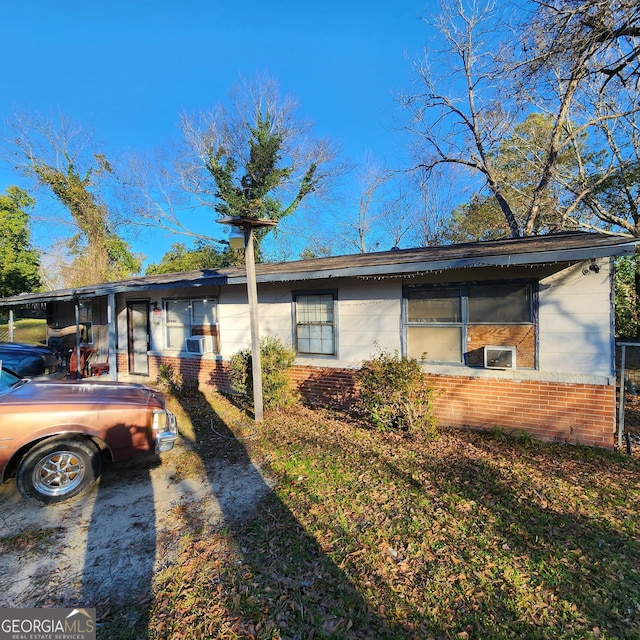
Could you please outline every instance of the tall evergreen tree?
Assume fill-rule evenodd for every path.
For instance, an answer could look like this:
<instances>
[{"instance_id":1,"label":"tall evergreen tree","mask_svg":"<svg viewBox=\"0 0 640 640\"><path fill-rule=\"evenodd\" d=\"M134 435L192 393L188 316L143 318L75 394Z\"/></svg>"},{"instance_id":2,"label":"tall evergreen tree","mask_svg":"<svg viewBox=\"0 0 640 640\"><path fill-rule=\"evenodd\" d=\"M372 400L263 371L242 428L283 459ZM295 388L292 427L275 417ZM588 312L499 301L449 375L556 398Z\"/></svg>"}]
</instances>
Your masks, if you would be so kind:
<instances>
[{"instance_id":1,"label":"tall evergreen tree","mask_svg":"<svg viewBox=\"0 0 640 640\"><path fill-rule=\"evenodd\" d=\"M31 236L29 226L29 216L25 210L34 206L35 202L28 194L16 186L9 186L4 194L0 194L0 296L4 297L37 290L42 286L39 274L39 253L31 244Z\"/></svg>"}]
</instances>

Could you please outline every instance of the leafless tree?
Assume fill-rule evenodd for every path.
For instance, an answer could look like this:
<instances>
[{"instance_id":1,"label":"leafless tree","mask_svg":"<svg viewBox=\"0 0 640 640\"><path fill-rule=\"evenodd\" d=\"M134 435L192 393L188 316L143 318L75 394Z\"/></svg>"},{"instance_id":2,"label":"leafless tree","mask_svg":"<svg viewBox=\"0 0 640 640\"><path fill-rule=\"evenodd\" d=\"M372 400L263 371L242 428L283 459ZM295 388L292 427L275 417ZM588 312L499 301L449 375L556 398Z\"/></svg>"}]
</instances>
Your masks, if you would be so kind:
<instances>
[{"instance_id":1,"label":"leafless tree","mask_svg":"<svg viewBox=\"0 0 640 640\"><path fill-rule=\"evenodd\" d=\"M607 183L625 167L621 154L615 151L615 140L605 130L621 132L626 123L635 122L638 106L632 95L637 94L638 7L627 0L610 3L599 0L522 0L518 11L490 1L482 3L459 0L454 4L444 4L435 20L442 45L436 58L440 66L432 66L428 56L416 66L419 87L402 99L411 116L410 129L415 135L420 168L429 175L439 165L453 165L466 168L477 181L478 189L489 192L503 213L512 236L531 235L538 230L550 189L564 188L559 219L566 225L579 223L587 208L597 213L598 195ZM527 197L525 215L517 215L510 195L516 192L500 168L500 146L526 114L536 110L544 113L551 124L550 133L536 156L536 176ZM572 177L563 172L568 165L560 160L571 150L588 149L580 157L582 163ZM614 96L620 96L623 88L631 97L616 109ZM610 145L600 157L594 153L595 140Z\"/></svg>"},{"instance_id":2,"label":"leafless tree","mask_svg":"<svg viewBox=\"0 0 640 640\"><path fill-rule=\"evenodd\" d=\"M348 211L341 211L336 222L340 230L341 243L347 252L355 250L360 253L366 253L378 248L380 240L377 233L380 228L381 219L385 215L384 210L385 199L389 197L387 190L390 177L389 172L375 162L371 154L367 153L360 167L356 172L356 176L360 195L358 201L355 215L350 215Z\"/></svg>"},{"instance_id":3,"label":"leafless tree","mask_svg":"<svg viewBox=\"0 0 640 640\"><path fill-rule=\"evenodd\" d=\"M525 233L530 233L540 210L545 192L553 180L558 158L563 149L585 135L597 139L599 133L618 128L618 123L629 117L634 118L638 106L633 94L637 95L640 66L636 57L640 49L640 10L637 3L626 0L555 0L547 1L535 0L532 19L527 29L522 29L521 49L515 56L515 69L524 73L522 85L537 107L553 105L554 128L540 173L539 182L534 191ZM581 208L583 202L596 203L594 196L609 177L618 172L620 156L615 149L615 138L604 134L607 167L589 175L585 175L586 165L582 164L580 174L570 190L574 196L563 216L568 219ZM621 96L621 87L628 94L628 87L632 87L630 99L621 104L612 98Z\"/></svg>"},{"instance_id":4,"label":"leafless tree","mask_svg":"<svg viewBox=\"0 0 640 640\"><path fill-rule=\"evenodd\" d=\"M419 230L422 218L415 185L410 183L412 176L404 172L394 171L378 163L371 153L367 152L362 161L353 172L355 179L353 191L359 195L355 206L347 204L341 206L337 212L331 214L334 220L331 247L342 253L356 252L360 253L397 248L403 244L421 242Z\"/></svg>"},{"instance_id":5,"label":"leafless tree","mask_svg":"<svg viewBox=\"0 0 640 640\"><path fill-rule=\"evenodd\" d=\"M421 168L412 172L411 176L415 197L414 204L416 215L416 223L412 230L413 246L426 246L439 244L443 242L444 224L453 208L454 192L457 183L455 167L449 166L440 166L427 172Z\"/></svg>"},{"instance_id":6,"label":"leafless tree","mask_svg":"<svg viewBox=\"0 0 640 640\"><path fill-rule=\"evenodd\" d=\"M177 145L170 144L163 148L158 148L144 153L131 152L123 159L120 173L122 177L118 186L118 199L129 213L131 220L137 228L151 233L164 232L167 237L181 236L194 240L215 241L218 230L202 225L194 225L194 218L204 211L208 214L208 209L199 206L198 202L191 199L181 185L176 167L180 153Z\"/></svg>"},{"instance_id":7,"label":"leafless tree","mask_svg":"<svg viewBox=\"0 0 640 640\"><path fill-rule=\"evenodd\" d=\"M492 1L480 6L474 3L468 7L463 0L442 4L440 13L434 18L433 24L441 36L442 48L435 53L430 51L415 66L417 85L415 90L401 97L401 102L410 114L409 131L414 134L414 150L420 159L418 168L428 176L437 167L444 165L455 165L463 167L480 178L496 199L515 237L520 231L514 214L502 191L497 173L492 161L492 155L518 115L517 110L505 96L494 44L504 28L499 11Z\"/></svg>"},{"instance_id":8,"label":"leafless tree","mask_svg":"<svg viewBox=\"0 0 640 640\"><path fill-rule=\"evenodd\" d=\"M586 170L581 162L579 176L568 188L572 188L578 202L581 194L586 194L572 222L588 227L588 220L584 211L591 213L599 228L616 229L635 237L640 237L640 95L638 91L621 84L611 83L608 93L598 91L593 93L589 106L597 116L597 126L592 134L593 143L599 151Z\"/></svg>"},{"instance_id":9,"label":"leafless tree","mask_svg":"<svg viewBox=\"0 0 640 640\"><path fill-rule=\"evenodd\" d=\"M534 0L527 20L528 28L520 31L524 65L529 78L539 73L545 75L550 64L565 68L565 79L576 77L580 80L590 76L604 89L614 80L628 87L637 86L640 79L640 5L634 0Z\"/></svg>"},{"instance_id":10,"label":"leafless tree","mask_svg":"<svg viewBox=\"0 0 640 640\"><path fill-rule=\"evenodd\" d=\"M292 97L281 96L277 82L264 75L254 79L239 82L231 89L229 100L201 113L181 116L180 125L182 141L173 148L146 159L136 158L129 161L129 176L126 181L127 199L136 212L136 218L141 226L163 229L168 234L185 236L204 241L219 241L223 227L206 224L219 217L240 216L269 218L277 221L290 216L304 203L322 199L340 168L335 161L337 153L331 142L312 136L312 124L298 117L298 105ZM264 231L256 233L259 247Z\"/></svg>"}]
</instances>

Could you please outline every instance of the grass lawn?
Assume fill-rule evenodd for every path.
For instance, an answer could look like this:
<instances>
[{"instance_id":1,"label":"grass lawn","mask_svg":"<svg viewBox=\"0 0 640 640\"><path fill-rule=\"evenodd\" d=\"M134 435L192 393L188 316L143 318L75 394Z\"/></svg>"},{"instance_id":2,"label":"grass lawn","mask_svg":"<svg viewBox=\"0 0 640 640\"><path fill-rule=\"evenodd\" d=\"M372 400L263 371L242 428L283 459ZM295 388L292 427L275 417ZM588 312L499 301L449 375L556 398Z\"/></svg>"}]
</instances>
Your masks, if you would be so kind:
<instances>
[{"instance_id":1,"label":"grass lawn","mask_svg":"<svg viewBox=\"0 0 640 640\"><path fill-rule=\"evenodd\" d=\"M19 319L14 322L14 342L21 342L31 344L46 343L46 320L42 319ZM0 319L0 341L9 341L9 327L7 319Z\"/></svg>"},{"instance_id":2,"label":"grass lawn","mask_svg":"<svg viewBox=\"0 0 640 640\"><path fill-rule=\"evenodd\" d=\"M299 408L268 416L255 437L234 442L224 455L247 456L277 478L277 485L252 518L212 529L197 513L184 512L177 560L156 576L152 597L137 621L127 626L114 611L112 623L99 631L103 638L197 639L442 638L640 638L640 462L632 457L580 447L539 443L525 436L441 429L435 442L412 442L399 435L373 431L341 415ZM219 395L196 395L173 402L182 428L198 441L198 453L205 463L220 449L220 439L212 432L246 434L246 423L237 409Z\"/></svg>"}]
</instances>

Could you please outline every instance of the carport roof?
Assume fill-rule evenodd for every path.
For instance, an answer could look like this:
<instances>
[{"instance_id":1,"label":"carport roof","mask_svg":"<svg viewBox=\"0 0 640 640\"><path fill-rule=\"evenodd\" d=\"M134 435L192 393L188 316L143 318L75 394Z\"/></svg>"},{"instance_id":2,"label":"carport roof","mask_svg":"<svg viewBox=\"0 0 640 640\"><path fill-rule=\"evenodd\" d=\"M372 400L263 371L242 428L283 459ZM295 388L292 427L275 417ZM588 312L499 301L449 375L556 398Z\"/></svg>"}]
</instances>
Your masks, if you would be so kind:
<instances>
[{"instance_id":1,"label":"carport roof","mask_svg":"<svg viewBox=\"0 0 640 640\"><path fill-rule=\"evenodd\" d=\"M585 232L571 232L523 238L395 250L381 252L309 259L256 265L256 276L258 283L301 281L346 277L391 277L461 268L474 268L492 266L538 265L580 261L634 253L639 240L631 237ZM24 294L0 299L0 306L14 306L31 303L61 301L95 297L126 292L140 292L162 288L197 287L215 285L235 285L247 283L244 266L220 269L204 270L138 277L119 281L46 292Z\"/></svg>"}]
</instances>

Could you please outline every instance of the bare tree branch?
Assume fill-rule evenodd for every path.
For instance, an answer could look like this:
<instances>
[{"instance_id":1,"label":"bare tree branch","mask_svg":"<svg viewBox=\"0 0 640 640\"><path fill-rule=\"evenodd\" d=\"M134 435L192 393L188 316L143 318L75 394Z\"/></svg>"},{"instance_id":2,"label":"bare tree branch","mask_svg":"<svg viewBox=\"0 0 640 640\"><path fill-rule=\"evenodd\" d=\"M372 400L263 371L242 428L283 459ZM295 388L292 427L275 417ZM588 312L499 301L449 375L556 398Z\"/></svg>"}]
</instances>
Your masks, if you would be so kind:
<instances>
[{"instance_id":1,"label":"bare tree branch","mask_svg":"<svg viewBox=\"0 0 640 640\"><path fill-rule=\"evenodd\" d=\"M480 183L479 193L489 192L505 218L512 236L529 235L548 229L551 220L562 227L597 215L605 224L628 230L637 229L637 170L638 67L640 8L629 0L523 0L508 26L505 14L497 11L495 3L459 0L454 4L443 5L435 22L440 34L437 59L446 69L437 75L424 61L415 67L420 89L402 100L412 119L406 129L414 135L417 167L429 174L438 165L456 165L467 169ZM503 141L517 142L516 131L533 111L544 113L551 129L534 141L539 147L522 147L528 182L526 186L515 179L520 172L505 172L504 155L518 153L518 145L506 148ZM624 198L614 198L612 184Z\"/></svg>"},{"instance_id":2,"label":"bare tree branch","mask_svg":"<svg viewBox=\"0 0 640 640\"><path fill-rule=\"evenodd\" d=\"M113 168L104 154L86 150L93 145L90 133L63 116L55 123L40 116L29 117L17 115L9 124L14 134L6 150L17 170L33 180L36 185L48 191L68 212L76 233L65 242L74 259L69 284L76 285L107 281L129 276L138 272L140 268L140 260L132 254L128 245L117 233L117 223L104 195L109 189L108 183L113 175Z\"/></svg>"}]
</instances>

